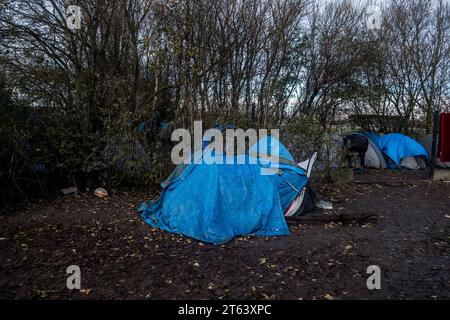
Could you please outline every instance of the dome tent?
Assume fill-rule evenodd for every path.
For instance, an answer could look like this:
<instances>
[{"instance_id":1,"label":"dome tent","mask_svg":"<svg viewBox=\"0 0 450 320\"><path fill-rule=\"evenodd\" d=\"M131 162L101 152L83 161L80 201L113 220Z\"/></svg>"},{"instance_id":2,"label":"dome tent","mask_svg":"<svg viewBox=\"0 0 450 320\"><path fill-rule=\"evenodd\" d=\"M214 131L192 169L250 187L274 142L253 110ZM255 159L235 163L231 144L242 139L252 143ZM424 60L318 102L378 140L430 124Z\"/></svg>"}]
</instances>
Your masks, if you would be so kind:
<instances>
[{"instance_id":1,"label":"dome tent","mask_svg":"<svg viewBox=\"0 0 450 320\"><path fill-rule=\"evenodd\" d=\"M385 160L381 151L378 145L378 141L380 137L376 134L371 132L352 132L346 135L359 135L367 139L368 145L367 151L366 151L364 159L366 168L367 167L381 169L385 169L387 166Z\"/></svg>"},{"instance_id":2,"label":"dome tent","mask_svg":"<svg viewBox=\"0 0 450 320\"><path fill-rule=\"evenodd\" d=\"M398 133L391 133L380 137L379 146L384 155L393 163L392 166L397 167L402 167L415 170L427 167L424 159L428 159L428 154L422 145L413 139L405 135Z\"/></svg>"},{"instance_id":3,"label":"dome tent","mask_svg":"<svg viewBox=\"0 0 450 320\"><path fill-rule=\"evenodd\" d=\"M414 170L421 169L426 167L426 159L428 155L423 146L413 139L400 133L392 133L381 136L373 132L353 132L350 134L360 134L364 136L368 139L368 149L365 155L365 165L368 167L384 169L388 167L392 168L401 167Z\"/></svg>"},{"instance_id":4,"label":"dome tent","mask_svg":"<svg viewBox=\"0 0 450 320\"><path fill-rule=\"evenodd\" d=\"M312 210L316 204L317 200L316 194L311 187L308 180L308 182L301 192L291 203L284 212L285 216L295 216L302 215ZM305 170L308 179L310 176L319 152L315 151L310 158L302 162L298 163L299 167Z\"/></svg>"},{"instance_id":5,"label":"dome tent","mask_svg":"<svg viewBox=\"0 0 450 320\"><path fill-rule=\"evenodd\" d=\"M259 140L255 145L250 148L250 155L270 155L276 152L280 157L278 166L282 169L278 174L268 175L277 188L279 194L283 212L285 216L293 216L302 215L312 210L316 202L317 198L308 181L313 167L317 158L317 152L314 152L312 156L307 160L300 163L296 163L293 157L286 147L276 139L270 136L266 136ZM307 179L305 180L305 174ZM297 187L304 186L301 188Z\"/></svg>"},{"instance_id":6,"label":"dome tent","mask_svg":"<svg viewBox=\"0 0 450 320\"><path fill-rule=\"evenodd\" d=\"M288 235L289 231L284 216L284 212L305 187L308 181L305 172L294 161L288 150L273 137L267 136L259 140L256 145L251 148L249 154L235 155L233 164L206 164L213 162L211 158L207 161L178 166L166 181L162 183L163 190L159 198L151 204L143 203L140 208L141 216L146 223L170 232L182 234L203 241L215 244L225 243L240 235L254 235L267 236ZM260 173L265 169L273 169L274 162L267 157L259 154L271 155L275 146L279 149L280 157L276 174L265 175ZM207 148L195 156L218 158L227 155L210 153ZM257 157L254 152L259 151ZM246 162L241 165L239 161ZM249 161L253 157L254 162Z\"/></svg>"}]
</instances>

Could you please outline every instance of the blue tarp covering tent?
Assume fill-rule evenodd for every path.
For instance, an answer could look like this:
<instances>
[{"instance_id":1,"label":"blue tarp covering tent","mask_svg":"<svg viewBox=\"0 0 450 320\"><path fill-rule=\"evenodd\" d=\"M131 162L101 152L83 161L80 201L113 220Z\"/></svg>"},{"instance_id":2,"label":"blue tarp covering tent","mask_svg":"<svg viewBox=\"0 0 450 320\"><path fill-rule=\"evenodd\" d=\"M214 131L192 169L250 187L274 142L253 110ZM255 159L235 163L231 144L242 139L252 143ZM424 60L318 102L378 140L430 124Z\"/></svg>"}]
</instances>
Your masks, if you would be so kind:
<instances>
[{"instance_id":1,"label":"blue tarp covering tent","mask_svg":"<svg viewBox=\"0 0 450 320\"><path fill-rule=\"evenodd\" d=\"M428 155L426 151L421 144L409 137L399 133L393 133L381 136L373 132L362 132L360 133L369 139L369 148L365 155L366 165L370 167L381 168L385 168L387 167L392 169L401 168L406 168L415 170L427 167L426 166L426 159Z\"/></svg>"},{"instance_id":2,"label":"blue tarp covering tent","mask_svg":"<svg viewBox=\"0 0 450 320\"><path fill-rule=\"evenodd\" d=\"M268 176L276 187L279 193L282 208L284 212L301 191L308 181L304 171L295 162L293 157L286 147L276 139L270 136L266 136L259 140L259 142L250 148L250 155L257 154L261 156L259 159L263 167L268 165L263 163L266 159L263 155L270 156L274 154L279 154L279 163L277 164L282 173L283 174L273 174Z\"/></svg>"},{"instance_id":3,"label":"blue tarp covering tent","mask_svg":"<svg viewBox=\"0 0 450 320\"><path fill-rule=\"evenodd\" d=\"M281 154L289 158L280 158L280 169L282 174L267 175L261 174L275 163L268 157L254 158L251 150L249 154L234 156L235 164L208 164L215 158L223 156L212 153L206 148L201 154L206 162L195 164L179 165L166 181L162 183L163 191L160 197L152 204L142 203L140 210L143 220L153 226L170 232L183 234L199 240L215 244L225 243L237 236L250 234L264 236L288 235L289 231L284 218L284 211L290 199L294 199L306 184L308 180L302 170L296 166L290 153L285 153L285 147L280 144ZM274 139L260 140L253 150L265 150L262 143L268 143L270 148L278 143ZM238 160L245 164L236 164ZM256 160L253 164L249 159Z\"/></svg>"},{"instance_id":4,"label":"blue tarp covering tent","mask_svg":"<svg viewBox=\"0 0 450 320\"><path fill-rule=\"evenodd\" d=\"M374 132L367 131L365 132L361 132L362 134L368 138L379 148L380 148L380 142L381 136L378 134Z\"/></svg>"},{"instance_id":5,"label":"blue tarp covering tent","mask_svg":"<svg viewBox=\"0 0 450 320\"><path fill-rule=\"evenodd\" d=\"M409 137L402 134L396 133L393 133L381 136L378 142L380 148L382 152L392 160L396 165L400 165L403 158L408 157L412 157L423 156L424 158L428 158L428 154L422 145L413 139Z\"/></svg>"}]
</instances>

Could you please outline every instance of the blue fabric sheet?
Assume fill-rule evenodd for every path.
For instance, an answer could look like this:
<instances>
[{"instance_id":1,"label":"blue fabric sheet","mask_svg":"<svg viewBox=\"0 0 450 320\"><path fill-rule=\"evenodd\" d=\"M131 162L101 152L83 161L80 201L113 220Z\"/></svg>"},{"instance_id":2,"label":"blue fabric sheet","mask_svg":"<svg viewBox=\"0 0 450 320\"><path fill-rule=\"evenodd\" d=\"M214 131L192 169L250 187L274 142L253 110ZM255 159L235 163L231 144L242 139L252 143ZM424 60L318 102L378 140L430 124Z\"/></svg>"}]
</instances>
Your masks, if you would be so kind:
<instances>
[{"instance_id":1,"label":"blue fabric sheet","mask_svg":"<svg viewBox=\"0 0 450 320\"><path fill-rule=\"evenodd\" d=\"M360 132L369 139L379 148L380 148L380 141L381 137L377 133L368 131L364 132Z\"/></svg>"},{"instance_id":2,"label":"blue fabric sheet","mask_svg":"<svg viewBox=\"0 0 450 320\"><path fill-rule=\"evenodd\" d=\"M277 164L281 170L281 174L269 175L270 179L277 189L279 194L283 213L305 186L308 181L306 174L303 169L302 169L296 165L293 157L286 147L276 139L270 136L265 136L254 145L250 149L250 154L255 154L273 156L274 154L279 156L280 160ZM264 166L264 159L260 159L261 166Z\"/></svg>"},{"instance_id":3,"label":"blue fabric sheet","mask_svg":"<svg viewBox=\"0 0 450 320\"><path fill-rule=\"evenodd\" d=\"M393 133L382 136L378 141L378 143L381 151L386 155L397 165L399 165L402 159L405 157L424 156L422 157L428 158L428 154L422 145L413 139L409 137L402 134L396 133Z\"/></svg>"},{"instance_id":4,"label":"blue fabric sheet","mask_svg":"<svg viewBox=\"0 0 450 320\"><path fill-rule=\"evenodd\" d=\"M262 169L270 165L266 161L254 163L249 155L240 155L235 157L236 161L246 162L243 164L212 164L202 163L179 166L169 178L162 184L163 191L160 197L153 203L143 203L140 208L141 215L145 222L151 225L173 233L183 234L202 241L217 244L223 244L240 235L250 235L269 236L288 235L289 231L284 216L284 211L306 184L308 180L303 171L294 165L290 170L289 165L284 164L280 174L270 175L261 175ZM202 152L205 157L219 157L213 154ZM283 153L283 155L293 159L290 154Z\"/></svg>"}]
</instances>

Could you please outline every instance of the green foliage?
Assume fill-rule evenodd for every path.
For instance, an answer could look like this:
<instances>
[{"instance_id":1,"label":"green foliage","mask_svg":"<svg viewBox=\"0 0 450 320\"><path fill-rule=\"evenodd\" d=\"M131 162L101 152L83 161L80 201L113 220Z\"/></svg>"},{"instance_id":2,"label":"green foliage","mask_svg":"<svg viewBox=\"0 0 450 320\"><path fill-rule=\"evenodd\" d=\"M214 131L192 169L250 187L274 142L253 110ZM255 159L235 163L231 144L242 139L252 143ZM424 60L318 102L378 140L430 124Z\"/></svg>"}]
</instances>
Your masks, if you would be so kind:
<instances>
[{"instance_id":1,"label":"green foliage","mask_svg":"<svg viewBox=\"0 0 450 320\"><path fill-rule=\"evenodd\" d=\"M27 109L25 105L19 103L15 100L11 89L8 88L6 78L0 73L0 163L0 202L4 203L16 194L25 194L17 182L17 177L21 175L24 169L26 142L26 121Z\"/></svg>"},{"instance_id":2,"label":"green foliage","mask_svg":"<svg viewBox=\"0 0 450 320\"><path fill-rule=\"evenodd\" d=\"M25 199L38 193L46 193L74 184L83 191L85 187L105 187L110 190L123 185L134 187L152 186L159 182L171 168L167 166L167 158L158 139L138 130L135 119L143 119L142 115L131 114L127 112L118 112L114 118L107 112L98 114L96 119L101 127L93 131L92 126L86 126L83 118L77 112L69 112L60 108L38 107L27 107L25 101L20 102L14 98L5 78L1 76L0 81L0 148L0 187L2 203L11 202L19 203L18 199Z\"/></svg>"},{"instance_id":3,"label":"green foliage","mask_svg":"<svg viewBox=\"0 0 450 320\"><path fill-rule=\"evenodd\" d=\"M294 119L286 126L283 129L284 135L282 140L286 142L288 149L292 151L297 159L304 159L310 156L313 152L322 148L322 146L326 141L327 137L326 133L314 117L305 116L301 116Z\"/></svg>"},{"instance_id":4,"label":"green foliage","mask_svg":"<svg viewBox=\"0 0 450 320\"><path fill-rule=\"evenodd\" d=\"M132 185L148 185L154 183L155 178L161 170L161 166L157 160L161 149L159 141L151 141L142 133L138 132L135 124L129 120L131 115L124 113L115 118L100 117L103 129L92 132L83 132L77 124L74 118L56 111L51 111L47 114L43 114L43 121L34 128L33 140L36 147L40 152L39 157L51 172L58 172L69 184L75 177L75 182L84 185L84 181L89 176L94 176L97 183L109 189L117 187L123 184Z\"/></svg>"},{"instance_id":5,"label":"green foliage","mask_svg":"<svg viewBox=\"0 0 450 320\"><path fill-rule=\"evenodd\" d=\"M298 161L302 161L310 157L315 150L319 152L316 168L326 169L341 167L344 155L341 145L336 140L342 133L333 127L325 129L321 126L317 119L311 116L302 115L294 119L287 125L283 127L282 134L283 141Z\"/></svg>"}]
</instances>

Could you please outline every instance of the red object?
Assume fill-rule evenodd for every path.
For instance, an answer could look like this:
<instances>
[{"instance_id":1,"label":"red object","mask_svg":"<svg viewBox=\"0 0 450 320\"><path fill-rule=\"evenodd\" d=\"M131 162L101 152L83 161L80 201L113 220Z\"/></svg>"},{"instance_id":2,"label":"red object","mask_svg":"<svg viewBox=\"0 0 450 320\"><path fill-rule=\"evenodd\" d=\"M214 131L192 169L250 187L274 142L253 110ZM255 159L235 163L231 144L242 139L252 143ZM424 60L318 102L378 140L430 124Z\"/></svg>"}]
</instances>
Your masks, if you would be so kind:
<instances>
[{"instance_id":1,"label":"red object","mask_svg":"<svg viewBox=\"0 0 450 320\"><path fill-rule=\"evenodd\" d=\"M437 155L440 161L443 162L450 162L450 113L441 113L440 118L439 138L438 143L438 151Z\"/></svg>"}]
</instances>

